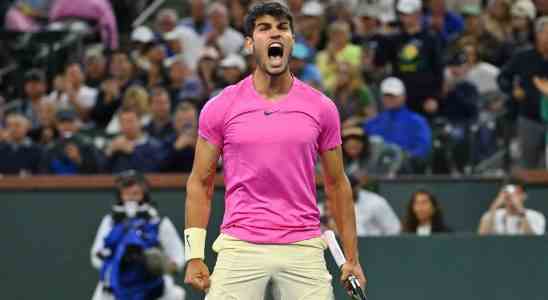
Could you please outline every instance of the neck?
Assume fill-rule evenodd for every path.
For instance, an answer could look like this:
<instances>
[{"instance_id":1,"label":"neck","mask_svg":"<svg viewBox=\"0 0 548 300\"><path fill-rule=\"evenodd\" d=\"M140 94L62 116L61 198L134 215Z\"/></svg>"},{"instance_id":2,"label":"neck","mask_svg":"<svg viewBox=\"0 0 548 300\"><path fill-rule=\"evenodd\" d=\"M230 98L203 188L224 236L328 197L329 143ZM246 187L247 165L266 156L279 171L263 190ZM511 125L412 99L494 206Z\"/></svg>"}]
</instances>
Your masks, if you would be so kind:
<instances>
[{"instance_id":1,"label":"neck","mask_svg":"<svg viewBox=\"0 0 548 300\"><path fill-rule=\"evenodd\" d=\"M419 33L421 30L421 25L419 24L415 24L407 28L405 28L406 33L411 35L414 34Z\"/></svg>"},{"instance_id":2,"label":"neck","mask_svg":"<svg viewBox=\"0 0 548 300\"><path fill-rule=\"evenodd\" d=\"M419 220L419 221L418 225L420 226L431 225L431 221L429 220Z\"/></svg>"},{"instance_id":3,"label":"neck","mask_svg":"<svg viewBox=\"0 0 548 300\"><path fill-rule=\"evenodd\" d=\"M139 140L142 136L142 133L140 132L138 132L133 135L128 135L126 136L129 141L135 141Z\"/></svg>"},{"instance_id":4,"label":"neck","mask_svg":"<svg viewBox=\"0 0 548 300\"><path fill-rule=\"evenodd\" d=\"M170 121L170 117L168 116L158 116L153 119L154 124L159 127L164 125L168 123Z\"/></svg>"},{"instance_id":5,"label":"neck","mask_svg":"<svg viewBox=\"0 0 548 300\"><path fill-rule=\"evenodd\" d=\"M31 103L32 104L39 104L40 100L41 102L42 96L43 95L38 95L36 96L30 97Z\"/></svg>"},{"instance_id":6,"label":"neck","mask_svg":"<svg viewBox=\"0 0 548 300\"><path fill-rule=\"evenodd\" d=\"M254 87L259 94L270 100L275 100L275 99L288 93L293 83L293 78L289 70L277 76L273 76L269 75L262 71L257 68L252 77Z\"/></svg>"}]
</instances>

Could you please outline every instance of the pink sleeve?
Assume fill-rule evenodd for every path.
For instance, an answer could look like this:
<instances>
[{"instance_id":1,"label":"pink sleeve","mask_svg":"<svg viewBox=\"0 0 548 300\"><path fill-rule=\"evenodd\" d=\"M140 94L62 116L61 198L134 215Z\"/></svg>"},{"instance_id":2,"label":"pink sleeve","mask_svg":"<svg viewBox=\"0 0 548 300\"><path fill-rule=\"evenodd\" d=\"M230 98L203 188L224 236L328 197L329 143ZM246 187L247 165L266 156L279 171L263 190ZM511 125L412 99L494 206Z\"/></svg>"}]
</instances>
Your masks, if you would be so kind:
<instances>
[{"instance_id":1,"label":"pink sleeve","mask_svg":"<svg viewBox=\"0 0 548 300\"><path fill-rule=\"evenodd\" d=\"M329 99L325 99L328 103L325 105L323 107L321 122L321 132L319 136L318 142L320 154L324 152L342 144L339 113L335 104Z\"/></svg>"},{"instance_id":2,"label":"pink sleeve","mask_svg":"<svg viewBox=\"0 0 548 300\"><path fill-rule=\"evenodd\" d=\"M198 129L199 135L210 143L222 149L223 139L223 132L224 122L223 120L224 112L220 105L221 98L220 100L218 95L217 97L213 98L206 103L200 113L199 122L199 127Z\"/></svg>"},{"instance_id":3,"label":"pink sleeve","mask_svg":"<svg viewBox=\"0 0 548 300\"><path fill-rule=\"evenodd\" d=\"M102 12L99 18L99 23L101 27L101 36L104 43L108 45L110 49L117 49L119 45L118 44L118 30L115 16L114 15L113 10L109 2L105 2L101 8Z\"/></svg>"}]
</instances>

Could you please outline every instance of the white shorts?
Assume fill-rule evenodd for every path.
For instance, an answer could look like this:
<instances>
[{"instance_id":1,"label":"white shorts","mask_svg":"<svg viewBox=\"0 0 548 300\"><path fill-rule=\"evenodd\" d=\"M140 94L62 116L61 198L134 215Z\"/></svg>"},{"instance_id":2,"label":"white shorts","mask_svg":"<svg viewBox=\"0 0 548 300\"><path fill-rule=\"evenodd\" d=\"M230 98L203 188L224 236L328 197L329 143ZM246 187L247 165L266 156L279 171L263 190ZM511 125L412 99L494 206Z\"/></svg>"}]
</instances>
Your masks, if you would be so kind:
<instances>
[{"instance_id":1,"label":"white shorts","mask_svg":"<svg viewBox=\"0 0 548 300\"><path fill-rule=\"evenodd\" d=\"M274 290L273 294L277 300L330 300L334 299L331 282L332 278L327 269L324 257L324 251L327 247L326 243L320 238L315 238L291 244L280 245L272 244L254 244L237 239L221 233L213 245L213 250L219 254L211 279L211 285L205 300L254 300L263 299L265 294L267 285L271 282Z\"/></svg>"}]
</instances>

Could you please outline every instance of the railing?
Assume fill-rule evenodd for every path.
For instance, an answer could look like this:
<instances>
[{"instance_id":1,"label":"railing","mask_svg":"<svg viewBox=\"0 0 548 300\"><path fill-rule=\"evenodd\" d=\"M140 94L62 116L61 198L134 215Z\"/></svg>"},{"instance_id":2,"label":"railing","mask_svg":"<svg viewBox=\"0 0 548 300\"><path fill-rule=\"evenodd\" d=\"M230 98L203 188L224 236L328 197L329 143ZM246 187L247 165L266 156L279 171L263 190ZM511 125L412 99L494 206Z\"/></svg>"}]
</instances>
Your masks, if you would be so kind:
<instances>
[{"instance_id":1,"label":"railing","mask_svg":"<svg viewBox=\"0 0 548 300\"><path fill-rule=\"evenodd\" d=\"M48 190L71 189L96 189L111 188L115 186L115 176L109 175L82 175L64 176L42 175L35 175L31 176L8 176L0 177L0 190ZM499 177L469 176L463 177L439 176L428 176L418 175L416 176L403 176L391 179L374 177L364 178L364 182L373 180L384 181L404 182L415 181L431 182L450 181L501 181L505 178ZM146 176L152 188L184 188L186 184L189 174L147 174ZM532 170L516 172L514 176L529 184L548 184L548 171L542 170ZM214 182L217 187L224 186L223 175L217 175ZM316 181L321 187L322 183L321 176L318 176Z\"/></svg>"}]
</instances>

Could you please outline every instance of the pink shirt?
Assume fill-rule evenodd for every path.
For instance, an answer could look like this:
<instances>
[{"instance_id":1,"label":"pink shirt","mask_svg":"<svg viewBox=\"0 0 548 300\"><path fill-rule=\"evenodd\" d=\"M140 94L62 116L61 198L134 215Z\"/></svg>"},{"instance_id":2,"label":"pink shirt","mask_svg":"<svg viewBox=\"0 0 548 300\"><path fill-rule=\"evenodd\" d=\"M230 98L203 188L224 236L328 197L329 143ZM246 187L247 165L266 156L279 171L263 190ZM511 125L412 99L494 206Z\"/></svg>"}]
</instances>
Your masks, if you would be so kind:
<instances>
[{"instance_id":1,"label":"pink shirt","mask_svg":"<svg viewBox=\"0 0 548 300\"><path fill-rule=\"evenodd\" d=\"M118 49L118 30L115 16L109 0L56 0L50 10L49 15L50 21L57 21L66 18L82 18L96 21L101 31L101 37L105 45L109 46L110 49Z\"/></svg>"},{"instance_id":2,"label":"pink shirt","mask_svg":"<svg viewBox=\"0 0 548 300\"><path fill-rule=\"evenodd\" d=\"M265 99L256 92L251 75L237 84L226 88L204 106L200 116L199 127L200 136L221 149L222 153L226 191L225 198L225 211L221 232L249 242L281 244L296 242L320 236L319 213L316 202L315 165L320 153L337 146L341 144L339 115L336 106L329 98L295 78L288 95L274 102Z\"/></svg>"}]
</instances>

